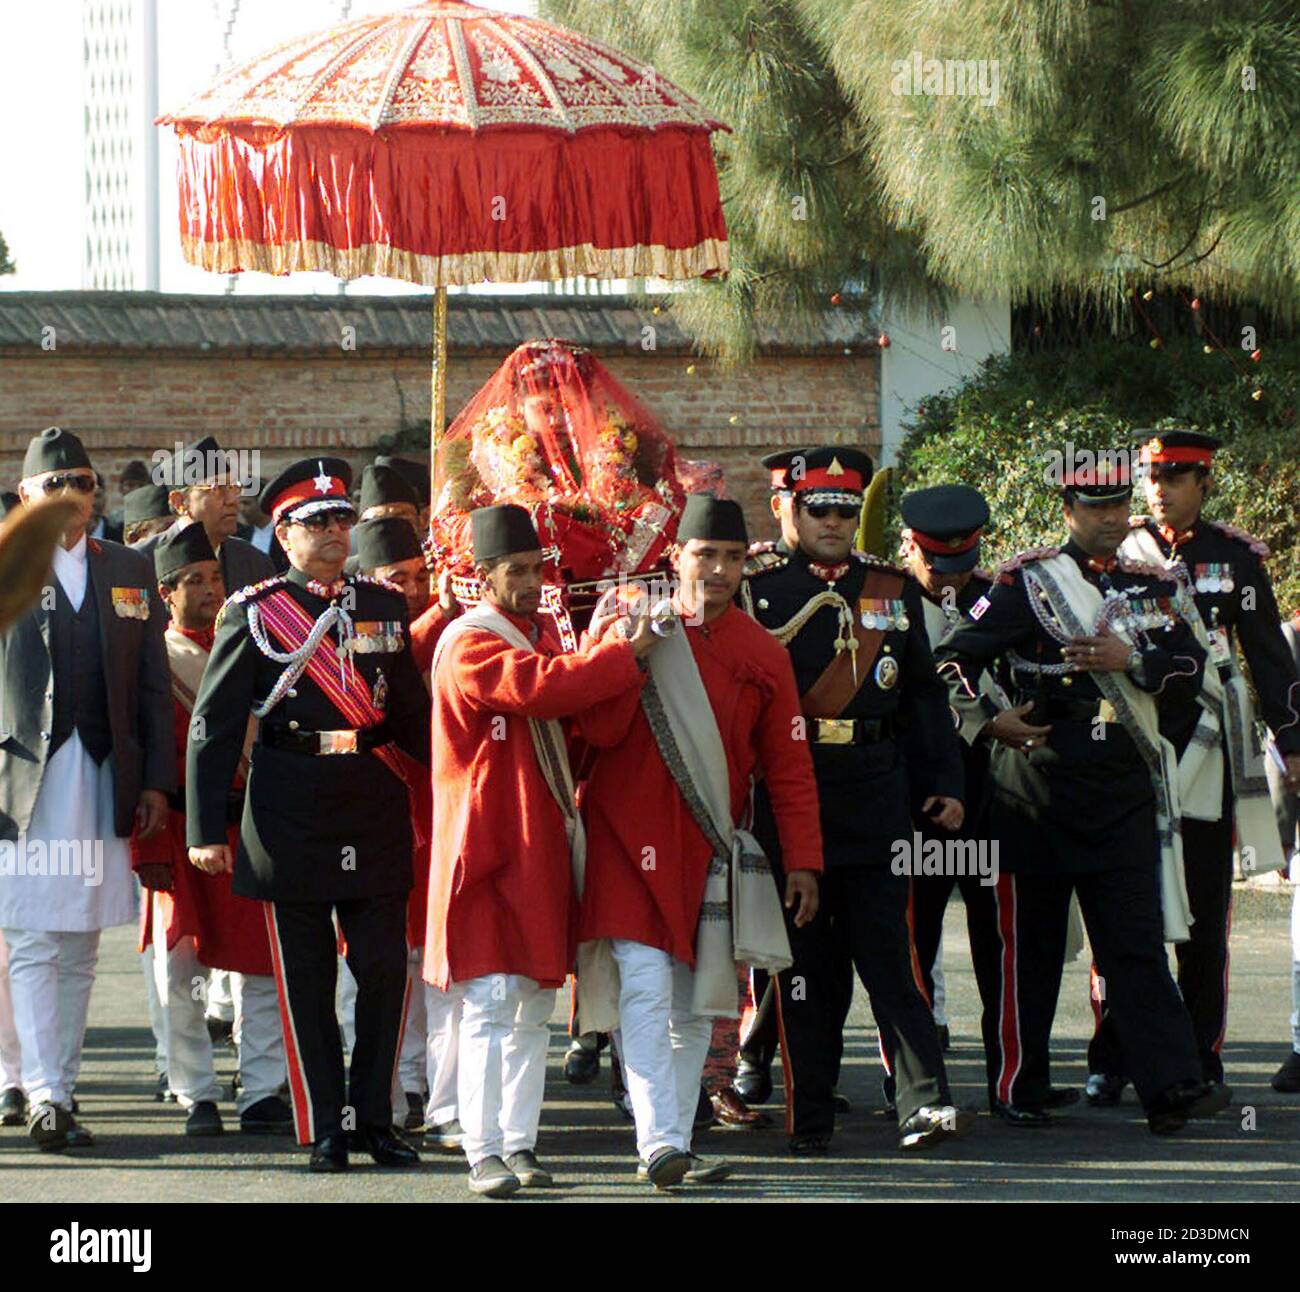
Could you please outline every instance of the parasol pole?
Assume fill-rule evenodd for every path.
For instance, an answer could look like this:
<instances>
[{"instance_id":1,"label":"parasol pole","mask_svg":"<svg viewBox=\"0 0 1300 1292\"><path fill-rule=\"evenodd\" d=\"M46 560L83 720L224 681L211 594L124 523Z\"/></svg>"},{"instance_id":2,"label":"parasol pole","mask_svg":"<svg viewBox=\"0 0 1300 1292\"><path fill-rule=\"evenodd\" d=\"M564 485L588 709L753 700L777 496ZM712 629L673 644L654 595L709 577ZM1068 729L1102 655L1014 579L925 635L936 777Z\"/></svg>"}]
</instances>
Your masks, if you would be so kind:
<instances>
[{"instance_id":1,"label":"parasol pole","mask_svg":"<svg viewBox=\"0 0 1300 1292\"><path fill-rule=\"evenodd\" d=\"M431 403L430 464L431 486L436 467L437 452L445 423L447 353L447 290L445 286L438 286L435 292L433 308L433 358L431 374Z\"/></svg>"}]
</instances>

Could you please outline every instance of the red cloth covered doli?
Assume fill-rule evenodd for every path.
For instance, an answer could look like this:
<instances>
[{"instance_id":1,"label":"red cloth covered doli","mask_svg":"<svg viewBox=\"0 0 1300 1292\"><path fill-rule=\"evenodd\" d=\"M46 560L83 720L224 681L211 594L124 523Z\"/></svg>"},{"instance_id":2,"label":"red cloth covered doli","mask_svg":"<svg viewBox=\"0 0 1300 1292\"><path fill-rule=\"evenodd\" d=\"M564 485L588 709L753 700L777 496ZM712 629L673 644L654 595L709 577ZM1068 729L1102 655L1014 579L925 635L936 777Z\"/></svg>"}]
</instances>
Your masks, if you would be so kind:
<instances>
[{"instance_id":1,"label":"red cloth covered doli","mask_svg":"<svg viewBox=\"0 0 1300 1292\"><path fill-rule=\"evenodd\" d=\"M435 471L432 554L438 566L468 576L473 568L467 513L490 503L514 503L529 509L547 558L546 578L559 583L649 571L659 562L674 531L686 495L678 479L675 449L670 438L646 408L585 348L549 339L524 343L511 354L453 422L440 444Z\"/></svg>"},{"instance_id":2,"label":"red cloth covered doli","mask_svg":"<svg viewBox=\"0 0 1300 1292\"><path fill-rule=\"evenodd\" d=\"M565 822L539 767L526 718L563 718L624 693L638 695L642 677L628 643L611 636L584 655L563 655L554 639L543 633L536 652L526 652L485 631L471 631L452 643L434 671L433 790L437 808L430 876L428 932L423 977L440 988L492 973L519 973L547 986L561 986L573 963L575 906ZM511 617L526 634L540 622Z\"/></svg>"},{"instance_id":3,"label":"red cloth covered doli","mask_svg":"<svg viewBox=\"0 0 1300 1292\"><path fill-rule=\"evenodd\" d=\"M726 127L651 67L590 38L546 22L449 0L435 0L394 13L373 15L302 36L229 71L183 107L159 119L178 131L181 244L187 260L214 272L326 270L346 279L374 273L433 286L594 276L687 278L727 272L730 263L710 133Z\"/></svg>"},{"instance_id":4,"label":"red cloth covered doli","mask_svg":"<svg viewBox=\"0 0 1300 1292\"><path fill-rule=\"evenodd\" d=\"M620 937L657 948L694 967L697 926L711 850L660 754L637 693L631 693L581 714L577 730L598 751L583 799L588 842L585 892L579 922L578 941ZM785 648L741 609L732 606L710 624L684 626L727 753L733 822L740 823L752 774L764 775L771 795L786 870L822 870L822 849L817 791L807 741L798 738L800 707L793 671Z\"/></svg>"},{"instance_id":5,"label":"red cloth covered doli","mask_svg":"<svg viewBox=\"0 0 1300 1292\"><path fill-rule=\"evenodd\" d=\"M164 831L146 840L139 839L137 826L129 841L133 868L149 863L170 865L173 881L171 892L158 892L158 916L165 922L166 946L170 951L183 936L195 937L198 960L208 967L255 975L272 974L271 952L261 903L232 894L230 874L209 875L189 863L184 812L169 808ZM183 772L191 713L181 702L173 697L174 727L178 766ZM206 650L211 650L213 630L186 630L172 627ZM154 902L143 903L141 950L151 938ZM228 825L227 842L235 852L239 842L239 823ZM242 778L237 776L234 788L242 787Z\"/></svg>"}]
</instances>

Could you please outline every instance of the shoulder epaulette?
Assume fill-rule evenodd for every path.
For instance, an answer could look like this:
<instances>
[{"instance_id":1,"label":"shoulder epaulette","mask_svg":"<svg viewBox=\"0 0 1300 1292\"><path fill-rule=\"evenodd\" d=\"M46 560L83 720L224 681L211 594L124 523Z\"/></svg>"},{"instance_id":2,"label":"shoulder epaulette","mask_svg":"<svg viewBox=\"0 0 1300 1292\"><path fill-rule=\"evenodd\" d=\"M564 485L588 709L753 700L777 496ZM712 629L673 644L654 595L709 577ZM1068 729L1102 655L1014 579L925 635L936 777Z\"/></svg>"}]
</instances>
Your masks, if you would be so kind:
<instances>
[{"instance_id":1,"label":"shoulder epaulette","mask_svg":"<svg viewBox=\"0 0 1300 1292\"><path fill-rule=\"evenodd\" d=\"M377 587L404 598L405 594L398 585L390 581L370 575L357 574L351 576L353 583Z\"/></svg>"},{"instance_id":2,"label":"shoulder epaulette","mask_svg":"<svg viewBox=\"0 0 1300 1292\"><path fill-rule=\"evenodd\" d=\"M287 582L287 577L283 574L278 574L239 589L227 597L217 614L215 625L219 627L228 607L255 600Z\"/></svg>"},{"instance_id":3,"label":"shoulder epaulette","mask_svg":"<svg viewBox=\"0 0 1300 1292\"><path fill-rule=\"evenodd\" d=\"M1171 581L1171 571L1170 567L1133 559L1119 553L1118 560L1120 569L1127 573L1148 577L1164 581Z\"/></svg>"},{"instance_id":4,"label":"shoulder epaulette","mask_svg":"<svg viewBox=\"0 0 1300 1292\"><path fill-rule=\"evenodd\" d=\"M1014 573L1027 563L1034 561L1048 559L1060 554L1062 548L1058 546L1046 546L1041 548L1025 551L999 565L993 575L994 581L1004 584L1012 583Z\"/></svg>"},{"instance_id":5,"label":"shoulder epaulette","mask_svg":"<svg viewBox=\"0 0 1300 1292\"><path fill-rule=\"evenodd\" d=\"M1244 544L1258 557L1262 559L1267 558L1270 554L1270 550L1267 544L1237 526L1224 522L1211 520L1206 523L1227 536Z\"/></svg>"},{"instance_id":6,"label":"shoulder epaulette","mask_svg":"<svg viewBox=\"0 0 1300 1292\"><path fill-rule=\"evenodd\" d=\"M775 542L767 541L752 543L748 550L744 568L744 577L749 577L785 566L789 560L788 552L777 551Z\"/></svg>"},{"instance_id":7,"label":"shoulder epaulette","mask_svg":"<svg viewBox=\"0 0 1300 1292\"><path fill-rule=\"evenodd\" d=\"M856 560L877 569L901 576L905 576L909 573L905 568L869 553L855 550L850 554Z\"/></svg>"}]
</instances>

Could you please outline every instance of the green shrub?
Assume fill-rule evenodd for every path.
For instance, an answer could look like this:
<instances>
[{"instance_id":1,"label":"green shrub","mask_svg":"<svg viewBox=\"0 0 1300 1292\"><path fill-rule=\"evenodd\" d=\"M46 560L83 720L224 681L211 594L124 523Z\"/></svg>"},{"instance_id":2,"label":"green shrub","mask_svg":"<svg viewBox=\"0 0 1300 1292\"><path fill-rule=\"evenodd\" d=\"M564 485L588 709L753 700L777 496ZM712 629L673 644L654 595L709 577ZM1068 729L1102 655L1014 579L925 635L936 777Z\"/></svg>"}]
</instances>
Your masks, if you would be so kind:
<instances>
[{"instance_id":1,"label":"green shrub","mask_svg":"<svg viewBox=\"0 0 1300 1292\"><path fill-rule=\"evenodd\" d=\"M1232 522L1267 542L1273 554L1268 564L1284 614L1300 606L1300 343L1268 348L1257 364L1246 355L1204 354L1198 344L1172 342L1158 349L1130 342L1100 340L1071 349L995 356L961 387L925 399L906 428L893 511L899 491L958 480L983 490L994 518L983 549L986 567L1028 548L1060 542L1064 531L1058 495L1044 479L1048 454L1071 442L1077 451L1134 447L1139 429L1184 427L1220 436L1225 443L1215 460L1215 491L1205 511L1208 518ZM1144 509L1137 490L1134 510Z\"/></svg>"}]
</instances>

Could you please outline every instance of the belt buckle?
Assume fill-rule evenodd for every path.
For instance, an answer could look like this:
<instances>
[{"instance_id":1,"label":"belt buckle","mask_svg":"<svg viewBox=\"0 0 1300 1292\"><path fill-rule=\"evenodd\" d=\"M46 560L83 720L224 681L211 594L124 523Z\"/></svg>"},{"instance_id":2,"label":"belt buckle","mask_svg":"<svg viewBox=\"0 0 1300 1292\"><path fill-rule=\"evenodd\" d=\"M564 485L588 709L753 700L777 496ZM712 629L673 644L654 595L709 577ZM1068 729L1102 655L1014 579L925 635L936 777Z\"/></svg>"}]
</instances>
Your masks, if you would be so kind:
<instances>
[{"instance_id":1,"label":"belt buckle","mask_svg":"<svg viewBox=\"0 0 1300 1292\"><path fill-rule=\"evenodd\" d=\"M818 743L838 745L845 745L853 743L854 735L854 719L817 719L816 738Z\"/></svg>"},{"instance_id":2,"label":"belt buckle","mask_svg":"<svg viewBox=\"0 0 1300 1292\"><path fill-rule=\"evenodd\" d=\"M317 732L320 746L319 751L321 755L356 753L358 746L358 734L354 729Z\"/></svg>"}]
</instances>

